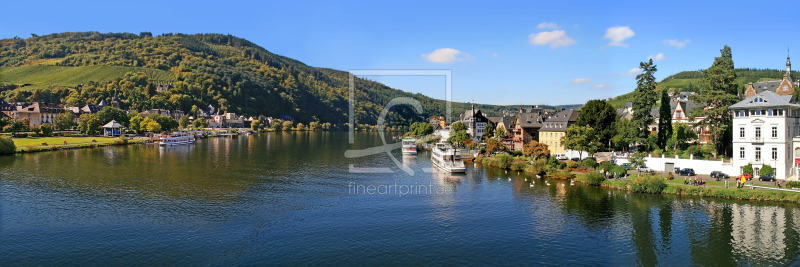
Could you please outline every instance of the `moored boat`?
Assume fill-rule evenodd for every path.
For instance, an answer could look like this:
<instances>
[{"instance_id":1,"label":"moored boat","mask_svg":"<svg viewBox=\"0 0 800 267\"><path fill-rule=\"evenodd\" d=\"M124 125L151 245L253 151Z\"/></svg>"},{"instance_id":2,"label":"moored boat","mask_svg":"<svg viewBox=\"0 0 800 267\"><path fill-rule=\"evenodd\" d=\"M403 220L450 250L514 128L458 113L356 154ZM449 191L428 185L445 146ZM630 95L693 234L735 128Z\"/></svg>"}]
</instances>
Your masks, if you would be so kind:
<instances>
[{"instance_id":1,"label":"moored boat","mask_svg":"<svg viewBox=\"0 0 800 267\"><path fill-rule=\"evenodd\" d=\"M405 138L403 139L402 140L402 154L414 155L417 154L416 140L413 138Z\"/></svg>"},{"instance_id":2,"label":"moored boat","mask_svg":"<svg viewBox=\"0 0 800 267\"><path fill-rule=\"evenodd\" d=\"M449 144L442 142L438 142L432 150L431 162L437 167L441 170L447 172L465 172L466 170L465 166L460 156L455 149L453 149Z\"/></svg>"},{"instance_id":3,"label":"moored boat","mask_svg":"<svg viewBox=\"0 0 800 267\"><path fill-rule=\"evenodd\" d=\"M159 145L162 146L168 146L181 145L190 144L194 143L195 139L195 138L193 134L183 133L178 133L180 134L163 136L160 139Z\"/></svg>"}]
</instances>

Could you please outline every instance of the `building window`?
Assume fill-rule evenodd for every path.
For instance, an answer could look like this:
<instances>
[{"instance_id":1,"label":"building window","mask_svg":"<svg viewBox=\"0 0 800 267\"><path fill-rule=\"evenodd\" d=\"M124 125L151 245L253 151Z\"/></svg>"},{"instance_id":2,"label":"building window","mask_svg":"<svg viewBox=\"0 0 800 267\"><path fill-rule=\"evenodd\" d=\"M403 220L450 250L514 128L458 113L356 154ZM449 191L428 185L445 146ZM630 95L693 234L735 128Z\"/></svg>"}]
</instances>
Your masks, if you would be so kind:
<instances>
[{"instance_id":1,"label":"building window","mask_svg":"<svg viewBox=\"0 0 800 267\"><path fill-rule=\"evenodd\" d=\"M745 115L746 117L745 112L744 110L740 110L739 113L739 117L744 117Z\"/></svg>"},{"instance_id":2,"label":"building window","mask_svg":"<svg viewBox=\"0 0 800 267\"><path fill-rule=\"evenodd\" d=\"M761 149L760 147L756 147L755 150L755 157L756 161L759 161L761 158Z\"/></svg>"},{"instance_id":3,"label":"building window","mask_svg":"<svg viewBox=\"0 0 800 267\"><path fill-rule=\"evenodd\" d=\"M767 110L767 112L768 116L772 116L773 114L772 109L771 109Z\"/></svg>"},{"instance_id":4,"label":"building window","mask_svg":"<svg viewBox=\"0 0 800 267\"><path fill-rule=\"evenodd\" d=\"M740 147L739 153L740 157L740 159L744 159L745 157L745 147Z\"/></svg>"},{"instance_id":5,"label":"building window","mask_svg":"<svg viewBox=\"0 0 800 267\"><path fill-rule=\"evenodd\" d=\"M777 148L772 148L772 159L775 160L777 159L778 155Z\"/></svg>"},{"instance_id":6,"label":"building window","mask_svg":"<svg viewBox=\"0 0 800 267\"><path fill-rule=\"evenodd\" d=\"M778 136L778 132L777 127L772 127L772 136L773 138L777 138Z\"/></svg>"},{"instance_id":7,"label":"building window","mask_svg":"<svg viewBox=\"0 0 800 267\"><path fill-rule=\"evenodd\" d=\"M761 136L761 131L760 127L755 127L755 136L756 138L760 138Z\"/></svg>"},{"instance_id":8,"label":"building window","mask_svg":"<svg viewBox=\"0 0 800 267\"><path fill-rule=\"evenodd\" d=\"M745 136L745 129L744 127L740 127L740 138L744 138Z\"/></svg>"}]
</instances>

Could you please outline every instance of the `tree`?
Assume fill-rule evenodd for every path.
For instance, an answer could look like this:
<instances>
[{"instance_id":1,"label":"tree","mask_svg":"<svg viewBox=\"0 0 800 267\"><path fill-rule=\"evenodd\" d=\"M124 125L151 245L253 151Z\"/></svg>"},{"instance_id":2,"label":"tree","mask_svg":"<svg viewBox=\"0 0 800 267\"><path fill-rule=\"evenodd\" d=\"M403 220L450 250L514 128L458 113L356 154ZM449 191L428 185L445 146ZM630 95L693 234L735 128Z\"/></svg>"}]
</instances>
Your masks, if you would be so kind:
<instances>
[{"instance_id":1,"label":"tree","mask_svg":"<svg viewBox=\"0 0 800 267\"><path fill-rule=\"evenodd\" d=\"M695 139L697 139L697 135L689 125L685 123L675 123L673 127L674 128L673 133L671 137L668 141L668 144L673 147L673 151L686 147L688 141Z\"/></svg>"},{"instance_id":2,"label":"tree","mask_svg":"<svg viewBox=\"0 0 800 267\"><path fill-rule=\"evenodd\" d=\"M82 133L89 135L93 135L97 134L98 130L101 125L100 121L94 114L86 113L79 116L79 127Z\"/></svg>"},{"instance_id":3,"label":"tree","mask_svg":"<svg viewBox=\"0 0 800 267\"><path fill-rule=\"evenodd\" d=\"M292 121L284 121L282 124L282 129L286 131L291 131L292 129L293 124Z\"/></svg>"},{"instance_id":4,"label":"tree","mask_svg":"<svg viewBox=\"0 0 800 267\"><path fill-rule=\"evenodd\" d=\"M260 121L259 120L255 120L251 122L251 130L255 131L259 131L262 127L262 125Z\"/></svg>"},{"instance_id":5,"label":"tree","mask_svg":"<svg viewBox=\"0 0 800 267\"><path fill-rule=\"evenodd\" d=\"M565 130L565 134L561 137L560 141L564 146L565 148L579 151L579 157L582 158L582 152L587 151L591 157L603 145L592 135L594 132L591 126L585 126L571 125Z\"/></svg>"},{"instance_id":6,"label":"tree","mask_svg":"<svg viewBox=\"0 0 800 267\"><path fill-rule=\"evenodd\" d=\"M485 127L483 135L482 135L484 139L488 139L494 137L495 133L495 124L490 121L488 121Z\"/></svg>"},{"instance_id":7,"label":"tree","mask_svg":"<svg viewBox=\"0 0 800 267\"><path fill-rule=\"evenodd\" d=\"M143 119L141 123L141 128L150 132L154 132L154 133L163 131L162 130L162 128L160 124L154 119L150 116L147 117Z\"/></svg>"},{"instance_id":8,"label":"tree","mask_svg":"<svg viewBox=\"0 0 800 267\"><path fill-rule=\"evenodd\" d=\"M272 123L271 123L274 130L277 131L281 131L283 126L283 121L279 119L273 119Z\"/></svg>"},{"instance_id":9,"label":"tree","mask_svg":"<svg viewBox=\"0 0 800 267\"><path fill-rule=\"evenodd\" d=\"M672 114L670 100L666 89L662 89L661 100L659 112L658 135L658 148L665 148L669 139L671 138L672 134Z\"/></svg>"},{"instance_id":10,"label":"tree","mask_svg":"<svg viewBox=\"0 0 800 267\"><path fill-rule=\"evenodd\" d=\"M465 140L470 139L469 134L465 131L467 130L461 130L454 133L453 133L451 129L451 133L450 136L447 141L450 143L459 144L464 144Z\"/></svg>"},{"instance_id":11,"label":"tree","mask_svg":"<svg viewBox=\"0 0 800 267\"><path fill-rule=\"evenodd\" d=\"M582 126L590 126L593 130L590 136L594 136L599 143L603 145L609 144L609 141L615 136L617 131L614 125L617 120L617 114L615 108L604 100L590 100L581 108L581 112L576 120L575 125ZM605 147L604 145L599 148Z\"/></svg>"},{"instance_id":12,"label":"tree","mask_svg":"<svg viewBox=\"0 0 800 267\"><path fill-rule=\"evenodd\" d=\"M113 120L116 121L124 126L129 126L129 118L125 112L120 109L108 106L106 106L100 111L95 114L95 115L102 125L106 124Z\"/></svg>"},{"instance_id":13,"label":"tree","mask_svg":"<svg viewBox=\"0 0 800 267\"><path fill-rule=\"evenodd\" d=\"M644 167L646 167L644 159L646 155L645 152L639 151L638 151L629 156L629 161L631 165L638 169Z\"/></svg>"},{"instance_id":14,"label":"tree","mask_svg":"<svg viewBox=\"0 0 800 267\"><path fill-rule=\"evenodd\" d=\"M311 131L315 131L319 130L320 126L319 122L313 121L309 123L308 130Z\"/></svg>"},{"instance_id":15,"label":"tree","mask_svg":"<svg viewBox=\"0 0 800 267\"><path fill-rule=\"evenodd\" d=\"M698 103L705 103L704 108L694 108L691 112L690 120L694 120L695 116L704 118L697 125L707 129L711 136L711 141L715 149L713 153L715 159L720 152L726 155L732 139L732 119L728 107L739 101L735 70L730 47L726 45L721 51L721 56L715 58L714 62L711 67L703 71L704 76L701 82L701 94L690 95L690 99Z\"/></svg>"},{"instance_id":16,"label":"tree","mask_svg":"<svg viewBox=\"0 0 800 267\"><path fill-rule=\"evenodd\" d=\"M495 135L496 136L498 140L502 140L506 138L506 132L504 128L505 127L498 127L498 128Z\"/></svg>"},{"instance_id":17,"label":"tree","mask_svg":"<svg viewBox=\"0 0 800 267\"><path fill-rule=\"evenodd\" d=\"M493 139L488 139L486 142L486 151L491 154L497 151L502 151L506 149L504 145L504 144L497 140Z\"/></svg>"},{"instance_id":18,"label":"tree","mask_svg":"<svg viewBox=\"0 0 800 267\"><path fill-rule=\"evenodd\" d=\"M65 112L58 115L54 119L54 125L56 129L61 130L65 130L70 129L75 126L75 124L73 120L74 118L73 112L69 110L66 110Z\"/></svg>"},{"instance_id":19,"label":"tree","mask_svg":"<svg viewBox=\"0 0 800 267\"><path fill-rule=\"evenodd\" d=\"M297 123L296 128L297 131L305 131L306 129L305 125L302 123Z\"/></svg>"},{"instance_id":20,"label":"tree","mask_svg":"<svg viewBox=\"0 0 800 267\"><path fill-rule=\"evenodd\" d=\"M14 142L11 137L4 136L0 136L0 154L12 154L16 152L16 147Z\"/></svg>"},{"instance_id":21,"label":"tree","mask_svg":"<svg viewBox=\"0 0 800 267\"><path fill-rule=\"evenodd\" d=\"M139 133L144 129L142 126L142 122L144 119L141 115L137 114L131 118L129 122L129 128Z\"/></svg>"},{"instance_id":22,"label":"tree","mask_svg":"<svg viewBox=\"0 0 800 267\"><path fill-rule=\"evenodd\" d=\"M47 137L52 136L53 131L53 127L49 124L43 124L39 127L43 137Z\"/></svg>"},{"instance_id":23,"label":"tree","mask_svg":"<svg viewBox=\"0 0 800 267\"><path fill-rule=\"evenodd\" d=\"M193 124L195 128L200 129L208 127L208 123L205 119L205 118L200 117L202 118L195 119Z\"/></svg>"},{"instance_id":24,"label":"tree","mask_svg":"<svg viewBox=\"0 0 800 267\"><path fill-rule=\"evenodd\" d=\"M190 124L189 120L189 116L187 115L185 115L180 118L179 124L181 128L187 128Z\"/></svg>"},{"instance_id":25,"label":"tree","mask_svg":"<svg viewBox=\"0 0 800 267\"><path fill-rule=\"evenodd\" d=\"M637 75L637 87L634 92L633 99L633 112L631 122L632 126L639 131L638 132L634 141L641 146L646 144L649 133L648 126L654 122L650 112L657 99L655 90L656 88L656 81L654 74L657 70L651 58L648 62L641 62L640 64L641 74Z\"/></svg>"},{"instance_id":26,"label":"tree","mask_svg":"<svg viewBox=\"0 0 800 267\"><path fill-rule=\"evenodd\" d=\"M160 125L160 128L158 132L163 131L168 131L172 130L177 129L180 125L176 120L171 117L165 116L160 115L160 114L153 113L146 116ZM142 127L142 125L139 126Z\"/></svg>"},{"instance_id":27,"label":"tree","mask_svg":"<svg viewBox=\"0 0 800 267\"><path fill-rule=\"evenodd\" d=\"M523 153L525 156L532 157L532 160L537 160L540 156L549 155L550 153L548 146L546 144L538 142L534 140L529 142L523 147Z\"/></svg>"},{"instance_id":28,"label":"tree","mask_svg":"<svg viewBox=\"0 0 800 267\"><path fill-rule=\"evenodd\" d=\"M622 148L623 151L631 145L635 143L636 138L638 135L639 129L635 128L629 119L623 118L616 122L617 133L612 140L615 145Z\"/></svg>"},{"instance_id":29,"label":"tree","mask_svg":"<svg viewBox=\"0 0 800 267\"><path fill-rule=\"evenodd\" d=\"M454 132L462 131L466 131L467 130L467 126L464 123L458 122L451 124L451 133Z\"/></svg>"},{"instance_id":30,"label":"tree","mask_svg":"<svg viewBox=\"0 0 800 267\"><path fill-rule=\"evenodd\" d=\"M190 114L192 114L192 116L196 118L197 116L197 112L199 111L199 107L197 105L193 105L190 111Z\"/></svg>"},{"instance_id":31,"label":"tree","mask_svg":"<svg viewBox=\"0 0 800 267\"><path fill-rule=\"evenodd\" d=\"M770 174L774 174L774 170L772 167L772 166L766 164L762 166L762 167L759 171L759 176L767 175Z\"/></svg>"}]
</instances>

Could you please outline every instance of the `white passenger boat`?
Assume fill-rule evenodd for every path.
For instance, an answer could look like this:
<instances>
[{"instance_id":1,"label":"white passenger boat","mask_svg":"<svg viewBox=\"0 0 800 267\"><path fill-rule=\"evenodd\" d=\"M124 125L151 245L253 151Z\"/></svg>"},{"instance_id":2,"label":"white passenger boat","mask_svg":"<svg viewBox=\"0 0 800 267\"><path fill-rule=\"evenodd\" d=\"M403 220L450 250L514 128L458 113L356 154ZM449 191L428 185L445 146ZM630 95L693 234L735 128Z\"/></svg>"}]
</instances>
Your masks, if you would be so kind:
<instances>
[{"instance_id":1,"label":"white passenger boat","mask_svg":"<svg viewBox=\"0 0 800 267\"><path fill-rule=\"evenodd\" d=\"M162 146L166 146L183 145L190 144L194 143L195 139L195 138L193 134L183 133L179 133L181 134L161 136L159 145Z\"/></svg>"},{"instance_id":2,"label":"white passenger boat","mask_svg":"<svg viewBox=\"0 0 800 267\"><path fill-rule=\"evenodd\" d=\"M466 172L465 166L461 158L460 154L448 144L447 143L439 142L434 147L431 154L432 154L431 159L432 163L441 170L447 172Z\"/></svg>"},{"instance_id":3,"label":"white passenger boat","mask_svg":"<svg viewBox=\"0 0 800 267\"><path fill-rule=\"evenodd\" d=\"M417 154L416 140L413 138L404 138L402 141L402 154L414 155Z\"/></svg>"}]
</instances>

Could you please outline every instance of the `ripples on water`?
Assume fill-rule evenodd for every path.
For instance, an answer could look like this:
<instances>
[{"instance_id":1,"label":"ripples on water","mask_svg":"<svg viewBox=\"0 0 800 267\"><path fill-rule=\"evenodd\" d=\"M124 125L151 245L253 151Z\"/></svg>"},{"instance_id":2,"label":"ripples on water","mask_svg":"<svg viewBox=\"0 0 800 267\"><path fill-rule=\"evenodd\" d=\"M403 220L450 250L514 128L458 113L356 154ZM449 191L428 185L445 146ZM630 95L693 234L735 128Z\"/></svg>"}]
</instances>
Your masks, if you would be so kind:
<instances>
[{"instance_id":1,"label":"ripples on water","mask_svg":"<svg viewBox=\"0 0 800 267\"><path fill-rule=\"evenodd\" d=\"M412 177L398 170L386 154L354 159L345 159L343 151L381 145L376 134L357 134L355 144L347 144L347 133L276 133L230 139L221 138L200 140L194 145L169 148L130 146L0 156L0 265L172 265L176 264L229 265L560 265L616 266L623 265L795 265L800 250L798 205L634 194L549 180L550 186L530 175L477 166L461 176L424 172L431 167L427 151L411 157L394 152L397 159L415 171ZM395 185L426 185L448 194L353 194L352 185ZM349 174L348 164L358 167L392 167L394 174Z\"/></svg>"}]
</instances>

